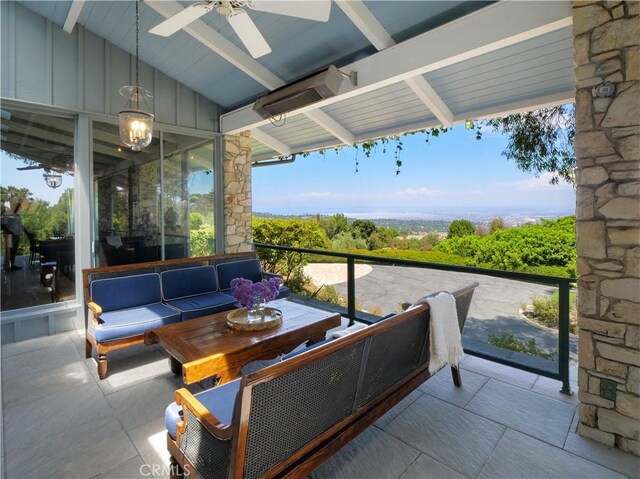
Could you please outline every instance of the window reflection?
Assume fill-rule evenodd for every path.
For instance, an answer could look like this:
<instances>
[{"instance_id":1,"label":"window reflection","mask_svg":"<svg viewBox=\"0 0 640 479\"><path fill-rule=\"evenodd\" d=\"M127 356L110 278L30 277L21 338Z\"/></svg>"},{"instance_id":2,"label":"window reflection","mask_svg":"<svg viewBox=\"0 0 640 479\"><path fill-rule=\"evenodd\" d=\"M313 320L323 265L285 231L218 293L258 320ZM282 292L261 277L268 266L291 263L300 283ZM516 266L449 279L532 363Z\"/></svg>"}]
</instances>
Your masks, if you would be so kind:
<instances>
[{"instance_id":1,"label":"window reflection","mask_svg":"<svg viewBox=\"0 0 640 479\"><path fill-rule=\"evenodd\" d=\"M164 208L165 259L191 256L191 257L215 254L214 205L214 175L213 171L214 145L210 139L202 139L176 134L164 134L164 153L165 157L163 166L164 176L163 190Z\"/></svg>"},{"instance_id":2,"label":"window reflection","mask_svg":"<svg viewBox=\"0 0 640 479\"><path fill-rule=\"evenodd\" d=\"M74 216L73 192L74 182L73 136L74 126L73 119L25 112L14 110L2 109L1 123L2 127L1 157L2 183L0 190L2 213L1 259L2 269L2 311L10 310L75 299Z\"/></svg>"},{"instance_id":3,"label":"window reflection","mask_svg":"<svg viewBox=\"0 0 640 479\"><path fill-rule=\"evenodd\" d=\"M118 126L94 121L94 153L96 260L97 266L110 266L215 253L215 237L213 227L213 167L214 149L212 140L163 132L163 162L160 162L160 134L156 132L151 145L137 153L119 144Z\"/></svg>"}]
</instances>

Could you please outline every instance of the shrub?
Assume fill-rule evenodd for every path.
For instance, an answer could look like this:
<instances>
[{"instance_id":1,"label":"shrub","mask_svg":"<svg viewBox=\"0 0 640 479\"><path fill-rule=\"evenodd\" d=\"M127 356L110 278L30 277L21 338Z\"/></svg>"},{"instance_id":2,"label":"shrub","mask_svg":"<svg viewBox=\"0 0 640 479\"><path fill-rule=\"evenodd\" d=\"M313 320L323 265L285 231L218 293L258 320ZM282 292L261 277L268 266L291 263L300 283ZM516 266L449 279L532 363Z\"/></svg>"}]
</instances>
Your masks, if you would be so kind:
<instances>
[{"instance_id":1,"label":"shrub","mask_svg":"<svg viewBox=\"0 0 640 479\"><path fill-rule=\"evenodd\" d=\"M421 250L427 251L431 250L441 242L442 240L439 234L431 231L430 233L428 233L420 239Z\"/></svg>"},{"instance_id":2,"label":"shrub","mask_svg":"<svg viewBox=\"0 0 640 479\"><path fill-rule=\"evenodd\" d=\"M198 229L190 229L190 236L191 256L205 256L215 254L215 231L213 226L205 225Z\"/></svg>"},{"instance_id":3,"label":"shrub","mask_svg":"<svg viewBox=\"0 0 640 479\"><path fill-rule=\"evenodd\" d=\"M338 251L345 251L355 249L367 249L368 247L366 240L359 237L355 239L348 231L343 231L332 238L331 243L331 249Z\"/></svg>"},{"instance_id":4,"label":"shrub","mask_svg":"<svg viewBox=\"0 0 640 479\"><path fill-rule=\"evenodd\" d=\"M513 332L504 332L500 335L490 334L488 336L488 341L489 343L501 348L524 353L529 355L541 357L547 359L551 359L556 355L557 351L547 352L541 349L536 346L535 339L531 338L525 342L514 337Z\"/></svg>"},{"instance_id":5,"label":"shrub","mask_svg":"<svg viewBox=\"0 0 640 479\"><path fill-rule=\"evenodd\" d=\"M466 236L475 234L475 227L471 221L462 219L463 220L454 220L449 226L447 238L450 239L450 238Z\"/></svg>"},{"instance_id":6,"label":"shrub","mask_svg":"<svg viewBox=\"0 0 640 479\"><path fill-rule=\"evenodd\" d=\"M548 297L540 297L532 299L532 310L526 316L550 328L558 329L559 325L559 294L557 292ZM570 305L570 332L577 333L577 316L575 300L577 296L571 292L569 301Z\"/></svg>"},{"instance_id":7,"label":"shrub","mask_svg":"<svg viewBox=\"0 0 640 479\"><path fill-rule=\"evenodd\" d=\"M545 220L538 224L532 224L517 228L499 230L492 234L481 238L476 236L453 237L442 242L434 250L463 256L471 259L474 265L497 269L516 271L528 271L533 267L547 266L560 268L552 275L575 277L576 250L575 245L575 217L567 217L554 220Z\"/></svg>"},{"instance_id":8,"label":"shrub","mask_svg":"<svg viewBox=\"0 0 640 479\"><path fill-rule=\"evenodd\" d=\"M499 230L506 229L506 227L504 223L504 220L500 217L496 217L494 218L493 218L490 224L490 233L494 233Z\"/></svg>"},{"instance_id":9,"label":"shrub","mask_svg":"<svg viewBox=\"0 0 640 479\"><path fill-rule=\"evenodd\" d=\"M313 220L285 219L259 219L253 218L253 235L255 243L261 243L309 249L327 249L330 244L325 231L319 226L317 221ZM264 270L278 273L283 276L287 285L291 287L290 282L304 283L304 276L302 276L302 269L308 262L309 255L293 252L268 249L258 249L257 253Z\"/></svg>"},{"instance_id":10,"label":"shrub","mask_svg":"<svg viewBox=\"0 0 640 479\"><path fill-rule=\"evenodd\" d=\"M385 249L383 250L370 251L362 250L355 250L349 251L350 253L366 255L378 257L403 259L404 260L426 262L445 264L469 266L469 260L460 256L434 251L397 250L393 249Z\"/></svg>"},{"instance_id":11,"label":"shrub","mask_svg":"<svg viewBox=\"0 0 640 479\"><path fill-rule=\"evenodd\" d=\"M203 225L205 220L203 215L201 213L197 212L192 212L189 215L190 230L196 230L200 229Z\"/></svg>"}]
</instances>

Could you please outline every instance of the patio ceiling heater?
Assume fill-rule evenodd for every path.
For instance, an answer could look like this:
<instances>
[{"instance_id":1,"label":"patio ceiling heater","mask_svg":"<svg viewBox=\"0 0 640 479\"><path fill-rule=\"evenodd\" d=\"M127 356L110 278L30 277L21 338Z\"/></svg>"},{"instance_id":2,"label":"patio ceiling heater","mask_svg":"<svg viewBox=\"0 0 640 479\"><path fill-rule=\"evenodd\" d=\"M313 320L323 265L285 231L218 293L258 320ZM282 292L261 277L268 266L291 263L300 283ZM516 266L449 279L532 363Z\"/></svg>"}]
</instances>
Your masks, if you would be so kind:
<instances>
[{"instance_id":1,"label":"patio ceiling heater","mask_svg":"<svg viewBox=\"0 0 640 479\"><path fill-rule=\"evenodd\" d=\"M146 100L152 98L151 92L139 86L139 11L138 0L135 0L135 46L136 50L135 55L135 86L123 86L120 90L120 94L127 99L125 109L119 112L119 125L120 137L123 143L134 151L139 151L151 143L153 131L153 124L154 116L146 111L150 110Z\"/></svg>"}]
</instances>

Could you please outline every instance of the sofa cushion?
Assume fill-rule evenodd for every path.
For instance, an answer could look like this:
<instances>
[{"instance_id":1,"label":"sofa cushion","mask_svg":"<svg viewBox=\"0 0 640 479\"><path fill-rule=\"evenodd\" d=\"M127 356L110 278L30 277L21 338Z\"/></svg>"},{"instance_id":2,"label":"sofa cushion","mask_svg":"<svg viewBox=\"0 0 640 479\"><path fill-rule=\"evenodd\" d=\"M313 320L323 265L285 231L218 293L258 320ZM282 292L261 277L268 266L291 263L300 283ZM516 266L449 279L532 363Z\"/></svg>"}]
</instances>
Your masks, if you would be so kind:
<instances>
[{"instance_id":1,"label":"sofa cushion","mask_svg":"<svg viewBox=\"0 0 640 479\"><path fill-rule=\"evenodd\" d=\"M161 272L162 292L162 297L166 301L218 291L218 283L214 266L200 266L202 267L182 268Z\"/></svg>"},{"instance_id":2,"label":"sofa cushion","mask_svg":"<svg viewBox=\"0 0 640 479\"><path fill-rule=\"evenodd\" d=\"M103 312L106 312L136 307L161 302L160 276L156 273L143 274L114 278L98 279L91 282L90 290L92 301L100 306Z\"/></svg>"},{"instance_id":3,"label":"sofa cushion","mask_svg":"<svg viewBox=\"0 0 640 479\"><path fill-rule=\"evenodd\" d=\"M232 421L234 408L236 397L240 387L240 379L235 380L220 386L195 394L195 396L221 423L229 425ZM182 407L174 402L165 409L165 425L167 430L171 437L175 439L177 422L182 421Z\"/></svg>"},{"instance_id":4,"label":"sofa cushion","mask_svg":"<svg viewBox=\"0 0 640 479\"><path fill-rule=\"evenodd\" d=\"M278 297L277 295L276 299L281 299L290 297L291 294L289 288L286 286L282 285L279 290Z\"/></svg>"},{"instance_id":5,"label":"sofa cushion","mask_svg":"<svg viewBox=\"0 0 640 479\"><path fill-rule=\"evenodd\" d=\"M236 278L243 278L251 280L253 282L259 282L263 280L260 262L256 259L251 259L249 260L233 261L219 264L216 266L218 274L219 283L221 291L229 290L231 281Z\"/></svg>"},{"instance_id":6,"label":"sofa cushion","mask_svg":"<svg viewBox=\"0 0 640 479\"><path fill-rule=\"evenodd\" d=\"M95 337L98 342L113 340L137 335L153 328L179 322L181 318L181 312L160 302L139 307L112 311L101 314L100 319L103 322L95 327Z\"/></svg>"},{"instance_id":7,"label":"sofa cushion","mask_svg":"<svg viewBox=\"0 0 640 479\"><path fill-rule=\"evenodd\" d=\"M187 320L232 309L234 308L237 301L233 296L223 293L217 292L177 299L167 302L167 304L179 310L182 314L182 321Z\"/></svg>"}]
</instances>

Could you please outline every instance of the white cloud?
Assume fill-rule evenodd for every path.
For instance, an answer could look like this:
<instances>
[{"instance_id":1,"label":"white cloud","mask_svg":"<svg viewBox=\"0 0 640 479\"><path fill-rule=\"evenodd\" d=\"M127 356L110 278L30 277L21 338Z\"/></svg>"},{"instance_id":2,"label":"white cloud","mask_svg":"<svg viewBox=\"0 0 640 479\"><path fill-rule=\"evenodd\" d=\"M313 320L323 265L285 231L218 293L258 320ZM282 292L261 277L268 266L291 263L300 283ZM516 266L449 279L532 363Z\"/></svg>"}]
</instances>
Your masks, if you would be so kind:
<instances>
[{"instance_id":1,"label":"white cloud","mask_svg":"<svg viewBox=\"0 0 640 479\"><path fill-rule=\"evenodd\" d=\"M330 192L309 192L307 193L301 193L288 196L291 198L305 199L326 198L330 197L333 194Z\"/></svg>"},{"instance_id":2,"label":"white cloud","mask_svg":"<svg viewBox=\"0 0 640 479\"><path fill-rule=\"evenodd\" d=\"M442 191L429 189L424 187L420 188L410 188L410 187L403 190L400 190L393 193L393 196L397 198L410 198L429 197L440 196L444 193Z\"/></svg>"},{"instance_id":3,"label":"white cloud","mask_svg":"<svg viewBox=\"0 0 640 479\"><path fill-rule=\"evenodd\" d=\"M506 188L511 188L520 191L526 191L549 190L557 191L564 190L572 190L573 186L562 180L557 184L551 184L550 182L554 174L550 172L546 172L539 176L511 182L495 183L494 186Z\"/></svg>"}]
</instances>

